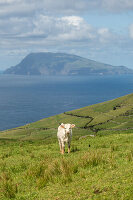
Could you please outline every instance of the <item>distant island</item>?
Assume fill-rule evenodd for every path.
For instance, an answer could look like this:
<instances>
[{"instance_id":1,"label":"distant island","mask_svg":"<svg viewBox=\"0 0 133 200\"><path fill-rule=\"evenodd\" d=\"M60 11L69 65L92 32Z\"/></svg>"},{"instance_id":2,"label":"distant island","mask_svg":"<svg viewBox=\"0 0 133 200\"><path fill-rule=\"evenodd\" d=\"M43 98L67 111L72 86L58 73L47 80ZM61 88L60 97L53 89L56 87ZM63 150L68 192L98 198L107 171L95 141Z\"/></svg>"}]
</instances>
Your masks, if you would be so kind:
<instances>
[{"instance_id":1,"label":"distant island","mask_svg":"<svg viewBox=\"0 0 133 200\"><path fill-rule=\"evenodd\" d=\"M39 53L32 53L26 56L20 63L15 66L13 66L4 71L4 74L28 75L91 75L95 74L96 75L105 75L124 74L129 74L133 73L133 70L128 68L124 66L113 66L111 65L98 62L85 58L79 56L63 53L52 53L48 52L46 53L43 52Z\"/></svg>"}]
</instances>

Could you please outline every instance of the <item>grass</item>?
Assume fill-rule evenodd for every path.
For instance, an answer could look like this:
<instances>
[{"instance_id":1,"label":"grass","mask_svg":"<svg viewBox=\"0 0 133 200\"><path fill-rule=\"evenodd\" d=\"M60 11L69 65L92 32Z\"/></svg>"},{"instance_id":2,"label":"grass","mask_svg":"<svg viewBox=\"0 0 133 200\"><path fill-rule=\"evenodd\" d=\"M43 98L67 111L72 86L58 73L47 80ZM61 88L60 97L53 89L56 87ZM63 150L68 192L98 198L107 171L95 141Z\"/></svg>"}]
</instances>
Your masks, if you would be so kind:
<instances>
[{"instance_id":1,"label":"grass","mask_svg":"<svg viewBox=\"0 0 133 200\"><path fill-rule=\"evenodd\" d=\"M133 199L132 191L133 151L133 134L114 134L116 135L89 137L78 140L73 139L73 144L77 149L70 154L65 153L64 157L59 154L58 143L56 142L52 144L46 144L42 141L34 142L31 145L28 141L14 142L9 141L4 145L0 145L0 150L1 154L0 159L0 199L39 199L62 199L64 194L64 199L129 199ZM5 155L6 148L8 153Z\"/></svg>"},{"instance_id":2,"label":"grass","mask_svg":"<svg viewBox=\"0 0 133 200\"><path fill-rule=\"evenodd\" d=\"M62 114L55 116L21 127L4 131L0 133L0 200L6 200L10 199L21 200L58 200L62 199L67 200L115 200L133 200L133 195L132 191L133 185L133 139L132 120L132 111L133 107L131 103L133 99L133 95L129 95L111 101L68 112L68 114L72 115ZM65 153L63 157L59 152L58 142L56 136L58 122L71 123L75 123L76 127L73 131L71 154ZM93 117L92 121L85 116ZM116 109L114 111L113 109L115 105ZM104 114L108 115L107 119ZM96 135L93 137L88 135Z\"/></svg>"}]
</instances>

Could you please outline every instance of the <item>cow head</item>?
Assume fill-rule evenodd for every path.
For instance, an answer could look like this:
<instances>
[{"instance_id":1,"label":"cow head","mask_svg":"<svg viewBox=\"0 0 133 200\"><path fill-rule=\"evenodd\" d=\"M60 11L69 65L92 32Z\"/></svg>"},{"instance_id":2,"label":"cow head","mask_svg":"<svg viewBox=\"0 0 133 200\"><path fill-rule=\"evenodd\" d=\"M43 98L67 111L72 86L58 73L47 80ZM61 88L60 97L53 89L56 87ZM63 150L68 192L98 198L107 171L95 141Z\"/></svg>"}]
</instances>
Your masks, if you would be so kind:
<instances>
[{"instance_id":1,"label":"cow head","mask_svg":"<svg viewBox=\"0 0 133 200\"><path fill-rule=\"evenodd\" d=\"M63 124L63 122L60 126L65 129L65 131L68 135L70 133L71 129L75 127L75 124Z\"/></svg>"}]
</instances>

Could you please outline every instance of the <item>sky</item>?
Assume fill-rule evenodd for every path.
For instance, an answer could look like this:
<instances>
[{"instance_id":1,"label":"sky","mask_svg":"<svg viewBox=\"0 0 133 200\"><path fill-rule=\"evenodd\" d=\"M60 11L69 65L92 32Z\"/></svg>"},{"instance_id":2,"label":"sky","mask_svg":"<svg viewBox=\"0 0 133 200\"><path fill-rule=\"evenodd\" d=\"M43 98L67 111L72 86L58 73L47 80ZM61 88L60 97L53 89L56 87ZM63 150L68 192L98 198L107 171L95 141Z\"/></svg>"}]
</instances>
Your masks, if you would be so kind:
<instances>
[{"instance_id":1,"label":"sky","mask_svg":"<svg viewBox=\"0 0 133 200\"><path fill-rule=\"evenodd\" d=\"M4 70L19 63L27 54L34 52L56 52L67 53L81 56L93 60L117 66L126 66L133 69L133 0L0 0L0 70Z\"/></svg>"}]
</instances>

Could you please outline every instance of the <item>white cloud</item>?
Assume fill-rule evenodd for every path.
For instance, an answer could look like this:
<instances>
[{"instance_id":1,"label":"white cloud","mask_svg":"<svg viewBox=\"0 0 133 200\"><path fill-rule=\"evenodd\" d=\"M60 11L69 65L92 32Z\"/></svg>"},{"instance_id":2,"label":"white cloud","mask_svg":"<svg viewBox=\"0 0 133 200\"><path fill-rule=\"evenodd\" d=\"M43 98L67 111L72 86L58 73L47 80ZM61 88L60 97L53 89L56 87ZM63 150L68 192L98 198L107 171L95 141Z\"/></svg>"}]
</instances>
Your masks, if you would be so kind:
<instances>
[{"instance_id":1,"label":"white cloud","mask_svg":"<svg viewBox=\"0 0 133 200\"><path fill-rule=\"evenodd\" d=\"M112 41L117 39L117 35L113 33L107 28L100 28L99 30L98 28L98 32L97 30L99 37L99 39L101 43L112 42L114 42Z\"/></svg>"},{"instance_id":2,"label":"white cloud","mask_svg":"<svg viewBox=\"0 0 133 200\"><path fill-rule=\"evenodd\" d=\"M79 48L84 45L93 46L97 47L109 43L113 44L113 42L117 36L107 28L97 28L92 25L87 23L82 17L76 16L68 16L58 17L48 16L40 14L33 17L22 18L14 17L8 19L0 20L0 37L2 38L1 43L1 48L10 47L14 48L14 43L16 47L22 46L20 47L32 48L32 44L37 47L44 45L49 46L64 46L69 44L70 48L74 45L79 45Z\"/></svg>"},{"instance_id":3,"label":"white cloud","mask_svg":"<svg viewBox=\"0 0 133 200\"><path fill-rule=\"evenodd\" d=\"M103 43L111 41L112 43L112 39L114 40L116 36L109 29L105 28L98 29L91 25L86 22L83 18L78 16L74 16L56 17L52 17L40 15L37 19L33 22L35 26L33 30L33 33L39 34L43 34L47 37L45 37L45 42L46 40L51 41L49 40L54 41L58 43L59 41L68 42L80 42L88 43L88 45L92 43L92 42L97 43Z\"/></svg>"},{"instance_id":4,"label":"white cloud","mask_svg":"<svg viewBox=\"0 0 133 200\"><path fill-rule=\"evenodd\" d=\"M131 42L133 38L133 25L130 25L129 30L130 39L120 33L118 34L111 30L105 26L101 27L95 27L95 25L87 23L83 17L81 17L81 13L99 12L110 13L128 12L133 10L133 0L123 0L79 0L35 0L0 0L0 52L10 52L14 56L22 50L22 55L32 51L50 51L73 52L79 55L83 53L84 55L88 54L88 50L91 55L101 51L106 52L106 50L119 48L123 49L131 46Z\"/></svg>"},{"instance_id":5,"label":"white cloud","mask_svg":"<svg viewBox=\"0 0 133 200\"><path fill-rule=\"evenodd\" d=\"M84 22L83 18L82 18L78 16L64 16L66 17L62 17L62 21L64 21L68 23L70 25L77 26L77 28L80 24L84 23Z\"/></svg>"}]
</instances>

